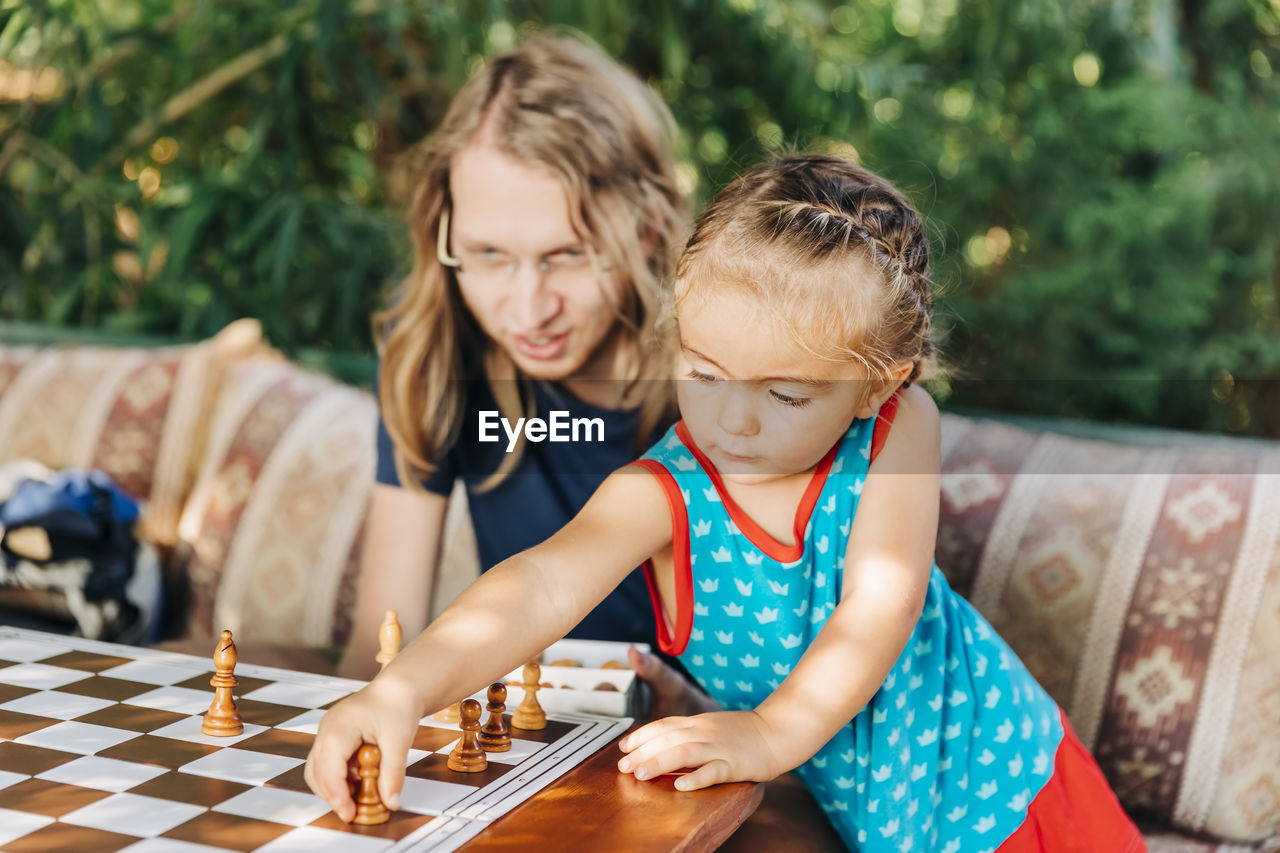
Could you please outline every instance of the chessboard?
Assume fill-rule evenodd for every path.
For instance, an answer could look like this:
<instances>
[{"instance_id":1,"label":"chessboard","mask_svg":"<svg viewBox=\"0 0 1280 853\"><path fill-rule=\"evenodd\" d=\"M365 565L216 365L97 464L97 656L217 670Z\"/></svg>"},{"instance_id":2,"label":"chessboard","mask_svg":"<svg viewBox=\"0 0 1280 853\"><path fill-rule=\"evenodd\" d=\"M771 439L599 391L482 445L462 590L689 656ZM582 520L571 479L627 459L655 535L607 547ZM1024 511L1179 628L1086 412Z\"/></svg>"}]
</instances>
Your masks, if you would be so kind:
<instances>
[{"instance_id":1,"label":"chessboard","mask_svg":"<svg viewBox=\"0 0 1280 853\"><path fill-rule=\"evenodd\" d=\"M512 729L512 750L489 755L485 771L464 774L448 769L446 758L462 734L457 726L423 717L410 752L401 806L384 825L343 824L303 782L303 766L324 709L362 686L362 682L245 664L236 667L235 701L245 727L239 736L202 735L201 724L212 697L213 660L0 626L0 849L5 851L126 850L142 853L217 851L453 851L622 733L632 720L573 713L548 713L545 730Z\"/></svg>"}]
</instances>

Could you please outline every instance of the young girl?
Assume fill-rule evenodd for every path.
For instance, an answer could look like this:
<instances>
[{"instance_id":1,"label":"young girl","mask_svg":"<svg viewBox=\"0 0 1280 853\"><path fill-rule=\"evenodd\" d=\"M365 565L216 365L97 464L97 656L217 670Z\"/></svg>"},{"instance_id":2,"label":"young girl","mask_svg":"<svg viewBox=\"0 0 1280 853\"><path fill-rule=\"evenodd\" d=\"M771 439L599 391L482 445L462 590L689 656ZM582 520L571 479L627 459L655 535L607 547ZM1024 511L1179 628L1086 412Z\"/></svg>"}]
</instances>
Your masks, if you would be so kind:
<instances>
[{"instance_id":1,"label":"young girl","mask_svg":"<svg viewBox=\"0 0 1280 853\"><path fill-rule=\"evenodd\" d=\"M307 766L307 781L345 817L354 812L345 783L347 759L363 739L383 746L381 792L392 805L402 782L405 753L419 717L481 687L551 642L623 577L629 564L647 557L661 645L680 659L727 711L658 720L626 736L618 769L644 779L688 769L675 785L683 791L734 780L767 780L796 767L851 850L1141 850L1142 841L1057 707L985 621L950 588L932 561L939 497L939 416L928 395L911 385L932 355L927 241L918 215L897 189L861 168L834 158L791 157L751 170L721 193L701 218L677 269L674 305L681 347L678 398L683 419L640 461L612 475L565 530L488 573L362 692L335 706L324 718Z\"/></svg>"}]
</instances>

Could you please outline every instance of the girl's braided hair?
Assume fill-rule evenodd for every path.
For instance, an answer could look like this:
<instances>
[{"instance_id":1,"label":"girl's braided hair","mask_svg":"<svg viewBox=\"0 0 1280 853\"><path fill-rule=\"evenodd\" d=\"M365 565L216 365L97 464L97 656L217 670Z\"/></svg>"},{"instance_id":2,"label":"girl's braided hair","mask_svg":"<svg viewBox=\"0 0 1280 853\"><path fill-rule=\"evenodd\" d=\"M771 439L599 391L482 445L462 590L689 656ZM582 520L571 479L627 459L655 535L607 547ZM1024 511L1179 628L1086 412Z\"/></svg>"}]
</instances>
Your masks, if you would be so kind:
<instances>
[{"instance_id":1,"label":"girl's braided hair","mask_svg":"<svg viewBox=\"0 0 1280 853\"><path fill-rule=\"evenodd\" d=\"M896 187L868 170L846 160L824 155L794 155L763 164L740 175L714 199L699 219L676 269L675 303L717 286L734 285L747 288L787 325L799 344L820 358L862 361L872 378L883 377L893 365L909 361L913 366L903 385L929 374L935 352L932 331L933 294L930 278L928 241L922 217Z\"/></svg>"}]
</instances>

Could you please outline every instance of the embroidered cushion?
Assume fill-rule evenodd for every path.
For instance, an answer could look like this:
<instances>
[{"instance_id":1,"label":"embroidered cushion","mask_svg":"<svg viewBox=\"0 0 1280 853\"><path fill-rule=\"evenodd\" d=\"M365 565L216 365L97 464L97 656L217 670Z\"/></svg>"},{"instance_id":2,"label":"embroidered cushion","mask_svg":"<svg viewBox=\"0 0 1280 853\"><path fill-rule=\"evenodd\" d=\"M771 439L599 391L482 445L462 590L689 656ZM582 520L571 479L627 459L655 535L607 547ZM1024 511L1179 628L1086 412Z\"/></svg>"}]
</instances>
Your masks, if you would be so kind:
<instances>
[{"instance_id":1,"label":"embroidered cushion","mask_svg":"<svg viewBox=\"0 0 1280 853\"><path fill-rule=\"evenodd\" d=\"M217 403L194 490L180 522L180 535L188 550L187 633L202 635L229 627L239 640L297 647L328 647L345 642L354 599L364 513L373 479L375 407L371 395L284 362L251 358L229 370Z\"/></svg>"},{"instance_id":2,"label":"embroidered cushion","mask_svg":"<svg viewBox=\"0 0 1280 853\"><path fill-rule=\"evenodd\" d=\"M165 545L175 542L177 521L192 484L194 467L204 436L203 426L213 406L219 377L227 365L260 348L260 326L254 321L239 321L211 340L196 344L161 348L92 347L0 347L0 462L25 458L53 468L97 468L107 473L132 496L146 503L142 523L145 538Z\"/></svg>"},{"instance_id":3,"label":"embroidered cushion","mask_svg":"<svg viewBox=\"0 0 1280 853\"><path fill-rule=\"evenodd\" d=\"M986 616L1063 708L1130 811L1222 839L1254 842L1280 833L1280 512L1280 444L1209 439L1173 446L1126 446L948 415L944 417L944 457L938 563L954 586Z\"/></svg>"}]
</instances>

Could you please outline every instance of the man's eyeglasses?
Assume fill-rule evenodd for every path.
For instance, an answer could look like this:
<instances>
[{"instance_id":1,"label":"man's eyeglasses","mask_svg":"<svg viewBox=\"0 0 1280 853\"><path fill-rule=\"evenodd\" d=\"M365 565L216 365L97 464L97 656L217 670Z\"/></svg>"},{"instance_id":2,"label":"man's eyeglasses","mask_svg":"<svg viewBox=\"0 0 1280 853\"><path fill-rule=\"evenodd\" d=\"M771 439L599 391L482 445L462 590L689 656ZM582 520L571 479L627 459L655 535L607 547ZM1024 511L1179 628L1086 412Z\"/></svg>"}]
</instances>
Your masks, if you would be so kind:
<instances>
[{"instance_id":1,"label":"man's eyeglasses","mask_svg":"<svg viewBox=\"0 0 1280 853\"><path fill-rule=\"evenodd\" d=\"M464 249L455 256L448 251L450 212L447 207L441 212L437 240L437 259L442 265L455 269L460 276L487 281L501 281L513 278L524 261L518 256L495 248ZM611 269L611 264L587 247L561 249L541 256L533 261L535 268L548 279L565 280L592 277L597 273Z\"/></svg>"}]
</instances>

